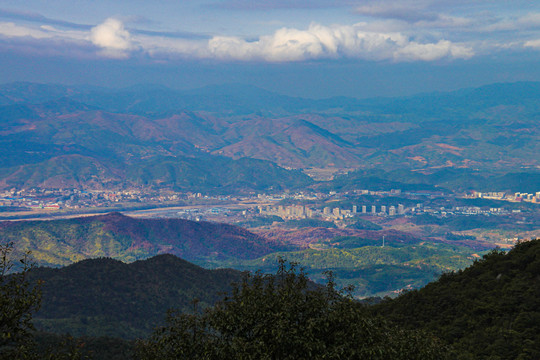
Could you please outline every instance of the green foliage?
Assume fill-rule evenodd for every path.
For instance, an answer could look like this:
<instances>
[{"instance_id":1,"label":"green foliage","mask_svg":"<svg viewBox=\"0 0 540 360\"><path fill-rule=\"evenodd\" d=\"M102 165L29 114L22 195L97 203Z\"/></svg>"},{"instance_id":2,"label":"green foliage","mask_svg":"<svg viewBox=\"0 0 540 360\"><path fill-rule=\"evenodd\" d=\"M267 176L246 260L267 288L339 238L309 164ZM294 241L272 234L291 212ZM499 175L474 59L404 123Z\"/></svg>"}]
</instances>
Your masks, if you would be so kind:
<instances>
[{"instance_id":1,"label":"green foliage","mask_svg":"<svg viewBox=\"0 0 540 360\"><path fill-rule=\"evenodd\" d=\"M196 158L184 157L163 157L159 156L148 160L141 161L128 167L125 181L138 186L165 187L172 188L179 191L199 191L207 193L236 193L246 190L266 190L271 189L278 190L282 189L308 186L313 182L308 176L298 171L284 169L268 161L246 158L235 160L229 158L217 156L200 156Z\"/></svg>"},{"instance_id":2,"label":"green foliage","mask_svg":"<svg viewBox=\"0 0 540 360\"><path fill-rule=\"evenodd\" d=\"M13 249L13 243L0 244L0 360L78 360L87 358L82 353L83 344L75 339L65 336L61 342L52 347L41 348L44 342L36 342L34 327L32 321L33 313L39 309L41 301L41 281L30 281L30 273L34 267L29 258L30 252L25 252L19 261L22 265L22 270L18 273L9 274L13 267L12 253Z\"/></svg>"},{"instance_id":3,"label":"green foliage","mask_svg":"<svg viewBox=\"0 0 540 360\"><path fill-rule=\"evenodd\" d=\"M447 271L458 270L472 263L471 254L472 250L464 247L441 244L421 244L409 245L392 242L390 246L381 247L381 240L371 240L358 237L339 237L334 239L329 243L313 244L312 248L298 251L276 252L254 260L229 262L225 261L220 265L253 271L260 269L266 272L274 272L280 258L297 263L307 269L311 278L319 283L324 281L324 272L331 269L335 274L337 283L341 286L355 285L354 295L362 297L379 295L384 296L404 288L419 288L434 280L441 273Z\"/></svg>"},{"instance_id":4,"label":"green foliage","mask_svg":"<svg viewBox=\"0 0 540 360\"><path fill-rule=\"evenodd\" d=\"M28 251L19 261L22 265L22 270L20 273L8 275L14 265L10 255L13 249L13 243L0 244L0 359L14 359L19 357L19 355L29 353L29 345L31 342L30 332L33 328L31 321L33 313L39 308L41 296L39 285L32 286L28 280L27 275L32 266L30 261Z\"/></svg>"},{"instance_id":5,"label":"green foliage","mask_svg":"<svg viewBox=\"0 0 540 360\"><path fill-rule=\"evenodd\" d=\"M284 225L285 227L292 228L304 228L308 227L312 228L314 227L333 228L337 228L337 227L334 222L330 221L326 221L317 219L309 218L304 218L306 219L290 220L286 221Z\"/></svg>"},{"instance_id":6,"label":"green foliage","mask_svg":"<svg viewBox=\"0 0 540 360\"><path fill-rule=\"evenodd\" d=\"M201 307L211 306L220 298L220 294L230 290L230 283L241 278L241 272L227 269L207 270L171 255L160 255L149 259L128 264L108 258L85 260L60 269L40 268L34 269L28 274L31 280L42 280L43 299L41 308L34 316L35 327L40 330L60 334L69 333L75 336L105 336L129 339L148 336L157 325L162 323L167 310L173 307L179 311L187 312L191 311L191 299L199 298Z\"/></svg>"},{"instance_id":7,"label":"green foliage","mask_svg":"<svg viewBox=\"0 0 540 360\"><path fill-rule=\"evenodd\" d=\"M491 172L489 168L478 172L467 168L461 169L452 168L440 170L428 175L406 169L396 169L396 165L392 163L392 159L380 159L388 164L383 168L391 168L386 172L380 165L373 169L364 169L338 176L331 182L319 185L321 189L352 190L360 187L375 190L383 190L400 189L410 191L438 191L449 189L461 191L465 190L496 191L512 191L533 192L537 191L540 175L538 171L533 169L523 172ZM441 159L429 159L433 161L438 161ZM388 142L392 147L395 143ZM400 138L404 134L397 134ZM406 142L410 139L405 136ZM469 155L475 157L474 153ZM398 158L393 160L399 162ZM481 152L486 151L482 148Z\"/></svg>"},{"instance_id":8,"label":"green foliage","mask_svg":"<svg viewBox=\"0 0 540 360\"><path fill-rule=\"evenodd\" d=\"M355 222L346 226L347 229L369 230L381 230L382 228L381 226L370 221L362 219L357 219Z\"/></svg>"},{"instance_id":9,"label":"green foliage","mask_svg":"<svg viewBox=\"0 0 540 360\"><path fill-rule=\"evenodd\" d=\"M349 297L337 291L331 275L326 287L313 287L302 270L298 271L294 265L288 267L282 260L276 276L257 274L245 276L242 282L233 288L232 294L204 312L189 315L169 313L167 325L157 330L149 340L139 342L139 359L336 359L446 359L446 350L434 337L413 331L404 331L389 326L381 319L368 316L365 310Z\"/></svg>"},{"instance_id":10,"label":"green foliage","mask_svg":"<svg viewBox=\"0 0 540 360\"><path fill-rule=\"evenodd\" d=\"M384 302L374 307L374 311L404 328L421 329L432 332L453 346L456 352L455 359L540 359L540 239L531 241L519 243L508 253L498 250L494 250L465 270L443 274L438 281L429 284L422 289L408 292L398 298Z\"/></svg>"},{"instance_id":11,"label":"green foliage","mask_svg":"<svg viewBox=\"0 0 540 360\"><path fill-rule=\"evenodd\" d=\"M15 250L20 252L31 250L34 258L39 265L51 266L66 265L88 258L109 257L129 262L150 257L165 251L191 261L213 258L256 258L272 251L276 244L271 244L264 239L244 229L230 225L205 222L197 222L180 219L137 219L128 217L118 213L111 213L107 215L49 221L24 221L5 223L0 228L0 236L14 243Z\"/></svg>"},{"instance_id":12,"label":"green foliage","mask_svg":"<svg viewBox=\"0 0 540 360\"><path fill-rule=\"evenodd\" d=\"M117 338L103 337L86 337L74 338L70 335L60 335L51 333L37 332L33 335L36 343L36 352L39 354L46 354L39 360L65 360L70 359L77 360L81 359L104 360L132 360L134 355L134 341L130 341Z\"/></svg>"}]
</instances>

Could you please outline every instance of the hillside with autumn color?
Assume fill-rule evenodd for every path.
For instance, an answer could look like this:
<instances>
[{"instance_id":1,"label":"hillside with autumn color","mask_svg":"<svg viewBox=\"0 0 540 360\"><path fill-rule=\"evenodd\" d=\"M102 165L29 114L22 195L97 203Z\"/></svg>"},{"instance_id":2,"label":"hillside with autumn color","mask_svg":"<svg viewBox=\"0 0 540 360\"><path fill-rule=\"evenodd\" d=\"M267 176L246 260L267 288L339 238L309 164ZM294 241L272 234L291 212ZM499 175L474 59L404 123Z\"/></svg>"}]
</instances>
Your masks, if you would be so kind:
<instances>
[{"instance_id":1,"label":"hillside with autumn color","mask_svg":"<svg viewBox=\"0 0 540 360\"><path fill-rule=\"evenodd\" d=\"M31 249L33 256L39 265L48 265L52 266L67 265L84 259L100 257L109 257L129 262L165 253L176 255L190 261L223 260L228 258L253 259L275 251L286 249L280 243L263 238L244 229L232 225L204 222L198 222L180 219L138 219L125 216L119 213L111 213L106 215L49 221L24 221L12 222L6 221L0 223L0 237L7 242L14 242L17 254Z\"/></svg>"},{"instance_id":2,"label":"hillside with autumn color","mask_svg":"<svg viewBox=\"0 0 540 360\"><path fill-rule=\"evenodd\" d=\"M509 173L526 173L538 177L539 130L540 86L536 83L496 84L479 88L398 98L360 100L349 98L313 100L283 96L253 87L246 88L239 85L212 87L189 91L178 91L160 87L137 87L117 90L25 83L13 83L0 86L0 144L4 150L0 163L0 188L69 188L112 189L140 187L165 188L184 191L208 191L229 192L308 187L312 182L304 173L285 169L338 168L406 173L406 178L434 175L423 185L458 187L452 175L456 173L462 178L475 180L493 176L502 177Z\"/></svg>"}]
</instances>

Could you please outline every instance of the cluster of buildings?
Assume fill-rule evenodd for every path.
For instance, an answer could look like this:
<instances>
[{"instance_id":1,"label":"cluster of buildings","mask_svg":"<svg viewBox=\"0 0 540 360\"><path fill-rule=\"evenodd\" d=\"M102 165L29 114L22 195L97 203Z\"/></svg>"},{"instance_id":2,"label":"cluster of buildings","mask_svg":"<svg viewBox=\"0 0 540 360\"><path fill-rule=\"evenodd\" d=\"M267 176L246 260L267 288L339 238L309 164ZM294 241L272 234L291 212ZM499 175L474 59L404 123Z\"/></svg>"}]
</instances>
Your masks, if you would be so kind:
<instances>
[{"instance_id":1,"label":"cluster of buildings","mask_svg":"<svg viewBox=\"0 0 540 360\"><path fill-rule=\"evenodd\" d=\"M258 208L260 214L267 215L273 215L278 216L285 219L288 218L294 218L298 219L305 218L310 218L315 217L316 213L320 214L321 213L306 206L300 205L296 205L286 206L280 205L278 206L265 206L267 207L259 206Z\"/></svg>"},{"instance_id":2,"label":"cluster of buildings","mask_svg":"<svg viewBox=\"0 0 540 360\"><path fill-rule=\"evenodd\" d=\"M446 216L451 215L507 215L513 213L518 213L522 211L517 209L512 210L508 210L503 208L485 208L473 206L457 206L449 208L440 207L442 208L418 207L412 209L412 214L416 215L420 215L424 213Z\"/></svg>"},{"instance_id":3,"label":"cluster of buildings","mask_svg":"<svg viewBox=\"0 0 540 360\"><path fill-rule=\"evenodd\" d=\"M355 213L360 212L362 214L367 214L383 216L387 215L391 216L400 215L405 215L405 209L404 205L400 204L397 207L393 206L380 205L380 206L377 210L377 206L373 205L370 206L362 205L359 212L357 207L358 206L353 206L352 212Z\"/></svg>"},{"instance_id":4,"label":"cluster of buildings","mask_svg":"<svg viewBox=\"0 0 540 360\"><path fill-rule=\"evenodd\" d=\"M374 205L369 206L365 205L359 207L353 204L352 209L342 209L338 207L325 207L321 210L315 209L301 205L295 205L285 206L281 205L277 206L269 206L265 207L259 206L259 213L266 215L273 215L278 216L284 219L295 219L321 217L329 219L342 219L348 217L352 217L359 214L377 216L387 216L404 215L406 210L403 204L399 204L397 207L393 206L388 206L382 205L378 207Z\"/></svg>"},{"instance_id":5,"label":"cluster of buildings","mask_svg":"<svg viewBox=\"0 0 540 360\"><path fill-rule=\"evenodd\" d=\"M287 192L266 194L256 193L241 195L210 195L197 192L180 192L139 188L127 190L98 190L58 189L54 190L42 189L6 190L0 193L0 207L16 207L22 209L42 210L46 211L63 209L114 208L125 206L132 207L137 205L127 205L132 202L147 205L194 204L216 205L229 204L239 204L252 209L253 214L275 215L285 219L320 218L328 220L339 220L360 215L371 216L380 216L419 215L427 212L442 215L461 214L465 215L484 214L501 215L519 211L499 208L475 207L459 207L443 209L424 207L421 202L415 207L406 208L403 204L396 204L402 197L420 202L438 197L451 201L452 197L459 197L453 194L437 195L433 193L415 193L403 192L398 189L387 191L355 190L341 193L333 191L327 192L303 192L291 193ZM464 196L468 198L480 198L518 202L540 203L540 192L532 193L474 192ZM354 205L346 209L331 205L334 201L336 205L345 202L371 202L366 205ZM285 205L270 205L286 201L297 204ZM376 196L376 199L362 198L360 196ZM201 214L184 214L189 217ZM310 202L309 206L298 204ZM394 205L383 205L386 201ZM215 214L204 214L211 216Z\"/></svg>"},{"instance_id":6,"label":"cluster of buildings","mask_svg":"<svg viewBox=\"0 0 540 360\"><path fill-rule=\"evenodd\" d=\"M12 189L0 192L0 207L15 207L36 210L80 209L85 208L117 206L114 204L130 203L164 203L195 199L209 199L209 196L204 196L200 193L196 193L188 192L184 193L168 192L162 192L143 190L121 190L117 191L103 190L87 190L71 189L41 190L37 189L19 190ZM229 200L231 196L220 196L214 198L221 200Z\"/></svg>"},{"instance_id":7,"label":"cluster of buildings","mask_svg":"<svg viewBox=\"0 0 540 360\"><path fill-rule=\"evenodd\" d=\"M503 192L478 192L474 191L472 195L473 197L497 200L501 200L515 202L525 202L540 203L540 191L533 193L529 193L515 192L514 194L510 194Z\"/></svg>"}]
</instances>

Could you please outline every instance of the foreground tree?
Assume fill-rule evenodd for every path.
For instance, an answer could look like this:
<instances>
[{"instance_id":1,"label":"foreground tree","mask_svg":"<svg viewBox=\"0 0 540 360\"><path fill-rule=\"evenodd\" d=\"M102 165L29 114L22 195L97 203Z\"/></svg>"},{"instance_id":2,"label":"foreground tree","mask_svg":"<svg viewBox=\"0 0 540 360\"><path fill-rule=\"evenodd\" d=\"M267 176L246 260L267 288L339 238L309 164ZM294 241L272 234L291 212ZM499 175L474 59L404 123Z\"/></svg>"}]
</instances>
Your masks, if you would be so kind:
<instances>
[{"instance_id":1,"label":"foreground tree","mask_svg":"<svg viewBox=\"0 0 540 360\"><path fill-rule=\"evenodd\" d=\"M35 330L32 323L32 314L39 309L41 302L41 285L40 281L31 283L28 278L29 272L35 265L30 259L30 252L23 253L18 260L18 264L13 261L13 243L2 243L0 247L0 360L77 360L85 358L82 354L82 346L79 341L68 336L55 336L56 343L49 346L45 344L40 344L43 349L39 349L35 341Z\"/></svg>"},{"instance_id":2,"label":"foreground tree","mask_svg":"<svg viewBox=\"0 0 540 360\"><path fill-rule=\"evenodd\" d=\"M9 274L15 265L10 257L13 250L13 243L0 244L0 359L12 359L28 357L32 341L31 333L30 332L33 328L31 321L33 313L39 308L41 297L39 286L32 286L27 279L27 273L33 266L29 259L29 253L24 253L19 261L22 269L19 273Z\"/></svg>"},{"instance_id":3,"label":"foreground tree","mask_svg":"<svg viewBox=\"0 0 540 360\"><path fill-rule=\"evenodd\" d=\"M224 299L202 313L187 314L169 313L167 325L157 330L149 340L139 342L138 355L140 359L344 359L446 359L446 349L435 338L419 332L401 330L388 325L382 319L368 316L365 310L346 293L337 291L331 275L325 288L317 287L310 282L304 272L293 265L287 266L282 260L276 276L262 274L246 275L242 283L235 285L231 296Z\"/></svg>"}]
</instances>

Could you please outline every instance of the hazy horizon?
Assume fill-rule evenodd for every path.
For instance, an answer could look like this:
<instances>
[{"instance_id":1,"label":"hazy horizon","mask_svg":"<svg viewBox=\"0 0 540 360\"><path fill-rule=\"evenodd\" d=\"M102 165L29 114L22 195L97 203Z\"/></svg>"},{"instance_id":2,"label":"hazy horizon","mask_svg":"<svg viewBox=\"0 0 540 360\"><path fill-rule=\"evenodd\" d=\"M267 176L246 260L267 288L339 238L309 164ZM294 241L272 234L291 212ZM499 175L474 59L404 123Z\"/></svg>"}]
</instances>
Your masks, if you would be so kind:
<instances>
[{"instance_id":1,"label":"hazy horizon","mask_svg":"<svg viewBox=\"0 0 540 360\"><path fill-rule=\"evenodd\" d=\"M176 89L187 89L232 83L252 85L287 95L314 98L345 96L364 98L380 96L404 96L433 91L449 91L501 82L540 81L540 5L524 1L508 2L500 0L487 3L480 1L325 1L292 0L272 2L233 0L201 0L186 2L119 1L112 4L102 1L88 3L60 0L44 3L33 0L24 3L8 0L0 8L0 83L23 81L74 85L85 84L109 87L125 87L143 83L161 84Z\"/></svg>"}]
</instances>

